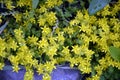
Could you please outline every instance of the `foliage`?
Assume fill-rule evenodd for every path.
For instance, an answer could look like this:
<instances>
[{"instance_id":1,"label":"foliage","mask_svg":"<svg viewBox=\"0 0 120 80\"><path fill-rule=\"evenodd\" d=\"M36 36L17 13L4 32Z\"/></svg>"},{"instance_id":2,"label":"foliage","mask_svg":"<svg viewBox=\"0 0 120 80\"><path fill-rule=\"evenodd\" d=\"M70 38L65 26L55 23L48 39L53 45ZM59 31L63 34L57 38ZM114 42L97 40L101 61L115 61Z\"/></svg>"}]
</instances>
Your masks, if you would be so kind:
<instances>
[{"instance_id":1,"label":"foliage","mask_svg":"<svg viewBox=\"0 0 120 80\"><path fill-rule=\"evenodd\" d=\"M110 2L112 1L110 0L92 0L90 3L90 5L88 10L90 15L93 15L94 14L103 8Z\"/></svg>"},{"instance_id":2,"label":"foliage","mask_svg":"<svg viewBox=\"0 0 120 80\"><path fill-rule=\"evenodd\" d=\"M120 49L112 46L108 49L110 49L110 53L113 58L118 61L120 61Z\"/></svg>"},{"instance_id":3,"label":"foliage","mask_svg":"<svg viewBox=\"0 0 120 80\"><path fill-rule=\"evenodd\" d=\"M108 71L106 70L112 70L115 66L118 70L120 69L120 65L119 61L114 60L115 58L111 54L109 48L110 46L114 46L116 48L120 48L120 22L119 18L120 6L120 0L115 3L111 5L109 4L102 9L104 10L101 10L95 14L96 15L90 16L88 13L88 8L89 0L33 0L3 0L2 2L6 5L5 9L7 9L12 13L6 16L2 14L0 18L0 22L3 22L8 19L9 23L6 29L0 35L0 69L5 69L2 67L4 67L6 59L10 62L13 68L13 71L17 71L16 72L20 69L19 65L25 66L27 72L26 72L24 80L25 79L30 80L34 77L32 77L33 73L33 69L36 69L39 74L44 74L43 79L46 80L50 80L50 76L49 75L54 68L55 70L55 65L59 65L65 63L65 62L69 62L71 67L77 66L76 67L84 74L90 74L90 76L86 79L89 80L99 80L104 75L108 75L103 73ZM112 69L108 67L110 67L111 65ZM117 76L118 80L119 76ZM105 77L107 80L108 78ZM113 73L115 73L114 70ZM112 53L114 52L113 50Z\"/></svg>"}]
</instances>

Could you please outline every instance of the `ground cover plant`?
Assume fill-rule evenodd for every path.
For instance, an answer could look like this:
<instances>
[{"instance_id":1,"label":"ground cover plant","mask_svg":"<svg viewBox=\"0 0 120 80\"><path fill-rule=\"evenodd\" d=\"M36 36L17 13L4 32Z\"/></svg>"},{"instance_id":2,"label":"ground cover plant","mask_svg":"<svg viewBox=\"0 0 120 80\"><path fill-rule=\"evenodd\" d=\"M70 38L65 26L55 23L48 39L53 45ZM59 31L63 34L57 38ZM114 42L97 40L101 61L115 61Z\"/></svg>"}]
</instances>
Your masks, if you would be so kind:
<instances>
[{"instance_id":1,"label":"ground cover plant","mask_svg":"<svg viewBox=\"0 0 120 80\"><path fill-rule=\"evenodd\" d=\"M10 62L10 65L12 65L13 71L18 72L20 68L19 65L25 66L26 72L24 80L33 80L33 73L35 69L39 74L43 74L43 80L50 80L50 74L56 65L61 65L69 62L70 67L79 69L82 74L90 74L85 80L104 80L108 79L111 80L115 80L120 79L119 73L120 73L120 35L120 0L104 0L106 1L104 5L90 6L90 2L94 3L93 0L1 0L0 4L1 8L0 21L1 28L0 29L0 70L3 70L4 66L7 66L6 61ZM115 76L111 75L115 74Z\"/></svg>"}]
</instances>

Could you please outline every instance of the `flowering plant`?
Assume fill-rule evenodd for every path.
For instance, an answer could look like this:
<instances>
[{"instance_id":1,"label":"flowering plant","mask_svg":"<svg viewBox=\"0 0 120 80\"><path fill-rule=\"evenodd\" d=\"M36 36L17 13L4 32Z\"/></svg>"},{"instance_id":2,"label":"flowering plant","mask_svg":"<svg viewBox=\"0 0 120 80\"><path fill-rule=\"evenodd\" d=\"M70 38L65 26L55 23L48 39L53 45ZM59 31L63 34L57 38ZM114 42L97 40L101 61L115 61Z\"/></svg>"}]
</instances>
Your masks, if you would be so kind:
<instances>
[{"instance_id":1,"label":"flowering plant","mask_svg":"<svg viewBox=\"0 0 120 80\"><path fill-rule=\"evenodd\" d=\"M120 0L119 0L114 4L109 4L96 14L92 16L89 15L87 9L88 8L87 4L89 0L87 1L79 0L81 1L75 0L40 0L42 1L36 0L20 0L16 1L12 0L6 0L0 2L3 3L3 7L12 13L8 15L3 15L6 13L2 13L0 21L1 23L5 21L6 21L7 18L9 22L7 26L1 34L0 41L0 69L2 70L5 65L5 61L8 60L11 64L14 72L15 70L17 73L20 68L19 65L20 65L24 66L27 72L26 72L25 76L25 80L31 80L33 75L33 69L36 69L39 74L43 74L43 80L50 80L50 76L49 75L54 68L55 70L55 65L65 64L63 63L68 62L69 62L71 68L76 66L83 74L90 74L90 76L85 79L90 80L108 79L111 77L106 75L109 74L114 73L115 69L119 72L120 67L120 63L116 57L110 55L114 53L113 49L109 46L113 46L118 49L120 48L120 22L119 18L120 4ZM113 79L115 79L119 77L117 73L117 77L113 77Z\"/></svg>"}]
</instances>

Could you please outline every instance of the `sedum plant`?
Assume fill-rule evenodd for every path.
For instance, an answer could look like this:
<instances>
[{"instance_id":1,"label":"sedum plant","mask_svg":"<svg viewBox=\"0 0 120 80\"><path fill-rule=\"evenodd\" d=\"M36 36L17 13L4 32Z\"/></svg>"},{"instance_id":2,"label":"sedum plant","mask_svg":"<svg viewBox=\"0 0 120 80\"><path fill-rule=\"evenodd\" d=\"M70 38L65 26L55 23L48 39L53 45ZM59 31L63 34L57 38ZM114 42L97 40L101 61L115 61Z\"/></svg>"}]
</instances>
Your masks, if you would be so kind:
<instances>
[{"instance_id":1,"label":"sedum plant","mask_svg":"<svg viewBox=\"0 0 120 80\"><path fill-rule=\"evenodd\" d=\"M3 15L6 13L2 13L0 17L0 21L1 23L7 20L9 21L9 23L2 33L0 35L0 70L6 69L3 66L7 66L5 61L7 60L10 61L11 65L12 65L13 71L18 72L21 67L19 66L21 65L25 67L26 71L25 78L23 79L28 80L32 80L33 78L33 73L35 68L38 73L39 74L43 74L43 80L51 80L50 75L51 71L57 67L54 66L64 64L64 63L69 61L71 69L75 67L81 71L81 73L86 74L90 74L90 76L85 79L89 80L93 80L106 79L104 72L109 69L112 70L115 68L120 69L120 63L115 58L111 56L111 52L115 52L108 49L110 48L108 47L113 46L117 48L120 48L120 25L119 15L120 7L120 0L118 0L115 4L111 5L108 4L104 9L98 12L94 15L90 16L88 12L88 7L86 1L82 0L81 1L75 0L4 0L0 2L5 5L4 7L8 10L9 14Z\"/></svg>"}]
</instances>

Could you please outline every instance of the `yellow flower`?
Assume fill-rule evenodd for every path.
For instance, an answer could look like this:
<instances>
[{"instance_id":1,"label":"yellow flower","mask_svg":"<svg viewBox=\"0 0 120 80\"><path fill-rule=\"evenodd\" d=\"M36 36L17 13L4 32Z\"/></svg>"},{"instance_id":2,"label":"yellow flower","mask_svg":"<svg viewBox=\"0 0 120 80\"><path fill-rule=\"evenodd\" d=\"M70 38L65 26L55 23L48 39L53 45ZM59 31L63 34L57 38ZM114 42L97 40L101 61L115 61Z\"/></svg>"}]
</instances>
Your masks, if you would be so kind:
<instances>
[{"instance_id":1,"label":"yellow flower","mask_svg":"<svg viewBox=\"0 0 120 80\"><path fill-rule=\"evenodd\" d=\"M4 40L5 39L0 38L0 56L4 57L2 56L4 56L4 51L6 48L6 44Z\"/></svg>"},{"instance_id":2,"label":"yellow flower","mask_svg":"<svg viewBox=\"0 0 120 80\"><path fill-rule=\"evenodd\" d=\"M40 26L44 26L46 22L46 19L42 17L41 16L38 20L39 27Z\"/></svg>"},{"instance_id":3,"label":"yellow flower","mask_svg":"<svg viewBox=\"0 0 120 80\"><path fill-rule=\"evenodd\" d=\"M92 56L94 53L94 51L90 50L87 49L87 47L84 51L87 58L87 60L91 60Z\"/></svg>"},{"instance_id":4,"label":"yellow flower","mask_svg":"<svg viewBox=\"0 0 120 80\"><path fill-rule=\"evenodd\" d=\"M94 16L90 16L89 24L90 22L90 24L94 24L96 22L97 18Z\"/></svg>"},{"instance_id":5,"label":"yellow flower","mask_svg":"<svg viewBox=\"0 0 120 80\"><path fill-rule=\"evenodd\" d=\"M69 26L66 28L64 28L64 32L66 32L70 35L71 35L76 31L72 28L74 27L69 27Z\"/></svg>"},{"instance_id":6,"label":"yellow flower","mask_svg":"<svg viewBox=\"0 0 120 80\"><path fill-rule=\"evenodd\" d=\"M119 33L120 29L119 31L120 27L119 24L120 26L120 22L119 21L115 21L117 22L113 24L116 24L112 26L115 26L113 28L114 32Z\"/></svg>"},{"instance_id":7,"label":"yellow flower","mask_svg":"<svg viewBox=\"0 0 120 80\"><path fill-rule=\"evenodd\" d=\"M90 41L91 41L89 37L85 34L81 34L81 38L84 43L84 45L88 46Z\"/></svg>"},{"instance_id":8,"label":"yellow flower","mask_svg":"<svg viewBox=\"0 0 120 80\"><path fill-rule=\"evenodd\" d=\"M64 54L62 55L68 55L70 51L68 48L68 45L67 47L63 47L62 53Z\"/></svg>"},{"instance_id":9,"label":"yellow flower","mask_svg":"<svg viewBox=\"0 0 120 80\"><path fill-rule=\"evenodd\" d=\"M47 22L48 22L50 26L53 26L55 23L57 18L56 17L54 12L50 12L46 14L45 14Z\"/></svg>"},{"instance_id":10,"label":"yellow flower","mask_svg":"<svg viewBox=\"0 0 120 80\"><path fill-rule=\"evenodd\" d=\"M109 35L108 35L110 40L118 40L119 38L119 34L117 33L109 33Z\"/></svg>"},{"instance_id":11,"label":"yellow flower","mask_svg":"<svg viewBox=\"0 0 120 80\"><path fill-rule=\"evenodd\" d=\"M17 56L16 56L10 55L12 56L8 56L10 57L8 58L13 65L18 65L19 63L20 58Z\"/></svg>"},{"instance_id":12,"label":"yellow flower","mask_svg":"<svg viewBox=\"0 0 120 80\"><path fill-rule=\"evenodd\" d=\"M80 62L79 60L80 64L78 67L83 73L90 73L91 71L91 66L90 61L87 60L83 58Z\"/></svg>"},{"instance_id":13,"label":"yellow flower","mask_svg":"<svg viewBox=\"0 0 120 80\"><path fill-rule=\"evenodd\" d=\"M32 66L33 62L32 56L33 57L31 53L26 53L25 57L24 58L25 63L29 64L30 68Z\"/></svg>"},{"instance_id":14,"label":"yellow flower","mask_svg":"<svg viewBox=\"0 0 120 80\"><path fill-rule=\"evenodd\" d=\"M48 42L47 39L42 38L42 40L40 40L38 46L40 47L38 48L47 47L48 46Z\"/></svg>"},{"instance_id":15,"label":"yellow flower","mask_svg":"<svg viewBox=\"0 0 120 80\"><path fill-rule=\"evenodd\" d=\"M11 10L16 7L13 6L13 5L12 1L8 1L10 0L6 1L6 3L5 3L7 8Z\"/></svg>"},{"instance_id":16,"label":"yellow flower","mask_svg":"<svg viewBox=\"0 0 120 80\"><path fill-rule=\"evenodd\" d=\"M62 45L63 44L65 40L64 33L62 32L60 32L57 37L58 38L58 42Z\"/></svg>"},{"instance_id":17,"label":"yellow flower","mask_svg":"<svg viewBox=\"0 0 120 80\"><path fill-rule=\"evenodd\" d=\"M33 55L28 48L27 50L26 48L26 51L23 47L24 50L18 50L17 54L18 60L19 58L19 63L22 65L27 65L27 68L29 64L29 68L28 69L34 65L38 63L33 59ZM21 49L22 49L22 48L21 47ZM13 60L14 60L14 59L13 58ZM35 63L34 64L34 62L35 62Z\"/></svg>"},{"instance_id":18,"label":"yellow flower","mask_svg":"<svg viewBox=\"0 0 120 80\"><path fill-rule=\"evenodd\" d=\"M30 17L30 22L34 24L36 23L35 18L33 16L31 19Z\"/></svg>"},{"instance_id":19,"label":"yellow flower","mask_svg":"<svg viewBox=\"0 0 120 80\"><path fill-rule=\"evenodd\" d=\"M31 65L32 65L35 67L33 68L37 68L38 64L38 60L36 59L32 59Z\"/></svg>"},{"instance_id":20,"label":"yellow flower","mask_svg":"<svg viewBox=\"0 0 120 80\"><path fill-rule=\"evenodd\" d=\"M87 80L100 80L100 76L96 75L94 76L91 77L93 78L87 78Z\"/></svg>"},{"instance_id":21,"label":"yellow flower","mask_svg":"<svg viewBox=\"0 0 120 80\"><path fill-rule=\"evenodd\" d=\"M62 0L47 0L45 3L46 7L49 8L53 8L54 6L58 6L62 4Z\"/></svg>"},{"instance_id":22,"label":"yellow flower","mask_svg":"<svg viewBox=\"0 0 120 80\"><path fill-rule=\"evenodd\" d=\"M22 15L18 13L17 13L15 14L14 15L15 20L16 18L16 22L17 22L21 21Z\"/></svg>"},{"instance_id":23,"label":"yellow flower","mask_svg":"<svg viewBox=\"0 0 120 80\"><path fill-rule=\"evenodd\" d=\"M69 58L70 63L70 67L72 67L73 69L74 65L78 65L78 60L75 58Z\"/></svg>"},{"instance_id":24,"label":"yellow flower","mask_svg":"<svg viewBox=\"0 0 120 80\"><path fill-rule=\"evenodd\" d=\"M23 31L19 28L20 29L16 29L14 30L15 36L15 37L17 40L17 41L21 47L22 46L25 45L25 39L24 41Z\"/></svg>"},{"instance_id":25,"label":"yellow flower","mask_svg":"<svg viewBox=\"0 0 120 80\"><path fill-rule=\"evenodd\" d=\"M73 26L79 24L80 21L76 19L70 21L70 26Z\"/></svg>"},{"instance_id":26,"label":"yellow flower","mask_svg":"<svg viewBox=\"0 0 120 80\"><path fill-rule=\"evenodd\" d=\"M45 6L41 6L39 10L38 9L39 13L43 13L47 11L47 8Z\"/></svg>"},{"instance_id":27,"label":"yellow flower","mask_svg":"<svg viewBox=\"0 0 120 80\"><path fill-rule=\"evenodd\" d=\"M77 45L72 46L73 49L72 50L74 53L79 55L81 50L81 48Z\"/></svg>"},{"instance_id":28,"label":"yellow flower","mask_svg":"<svg viewBox=\"0 0 120 80\"><path fill-rule=\"evenodd\" d=\"M61 0L57 0L57 4L55 5L59 6L64 2Z\"/></svg>"},{"instance_id":29,"label":"yellow flower","mask_svg":"<svg viewBox=\"0 0 120 80\"><path fill-rule=\"evenodd\" d=\"M83 21L84 16L83 18L83 13L80 11L78 11L76 17L74 18L81 21L82 19Z\"/></svg>"},{"instance_id":30,"label":"yellow flower","mask_svg":"<svg viewBox=\"0 0 120 80\"><path fill-rule=\"evenodd\" d=\"M103 58L99 60L99 64L103 65L101 66L106 66L107 65L106 62L107 62L105 58Z\"/></svg>"},{"instance_id":31,"label":"yellow flower","mask_svg":"<svg viewBox=\"0 0 120 80\"><path fill-rule=\"evenodd\" d=\"M99 19L98 22L99 26L102 27L104 26L104 28L107 23L107 18L101 18L103 19Z\"/></svg>"},{"instance_id":32,"label":"yellow flower","mask_svg":"<svg viewBox=\"0 0 120 80\"><path fill-rule=\"evenodd\" d=\"M27 46L25 45L21 46L17 49L21 52L28 52L29 50Z\"/></svg>"},{"instance_id":33,"label":"yellow flower","mask_svg":"<svg viewBox=\"0 0 120 80\"><path fill-rule=\"evenodd\" d=\"M24 6L28 6L30 7L27 7L31 9L32 5L31 6L32 2L31 0L20 0L18 1L17 2L17 6L23 7Z\"/></svg>"},{"instance_id":34,"label":"yellow flower","mask_svg":"<svg viewBox=\"0 0 120 80\"><path fill-rule=\"evenodd\" d=\"M110 6L108 4L101 12L102 16L105 16L110 15L111 12L109 10Z\"/></svg>"},{"instance_id":35,"label":"yellow flower","mask_svg":"<svg viewBox=\"0 0 120 80\"><path fill-rule=\"evenodd\" d=\"M114 46L119 47L120 47L120 41L115 41L113 44Z\"/></svg>"},{"instance_id":36,"label":"yellow flower","mask_svg":"<svg viewBox=\"0 0 120 80\"><path fill-rule=\"evenodd\" d=\"M98 76L101 76L104 70L106 70L106 68L101 65L97 65L99 66L95 66L95 69Z\"/></svg>"},{"instance_id":37,"label":"yellow flower","mask_svg":"<svg viewBox=\"0 0 120 80\"><path fill-rule=\"evenodd\" d=\"M116 4L116 5L113 6L111 13L112 17L113 16L117 15L115 14L118 13L120 9L119 10L120 5L118 1Z\"/></svg>"},{"instance_id":38,"label":"yellow flower","mask_svg":"<svg viewBox=\"0 0 120 80\"><path fill-rule=\"evenodd\" d=\"M90 19L90 17L87 10L84 10L85 15L84 16L85 22L88 23Z\"/></svg>"},{"instance_id":39,"label":"yellow flower","mask_svg":"<svg viewBox=\"0 0 120 80\"><path fill-rule=\"evenodd\" d=\"M55 54L56 56L57 50L57 46L50 46L48 49L47 53L46 51L47 55L50 55L48 56L52 58Z\"/></svg>"},{"instance_id":40,"label":"yellow flower","mask_svg":"<svg viewBox=\"0 0 120 80\"><path fill-rule=\"evenodd\" d=\"M20 7L24 6L24 0L21 0L17 2L17 6L21 6Z\"/></svg>"},{"instance_id":41,"label":"yellow flower","mask_svg":"<svg viewBox=\"0 0 120 80\"><path fill-rule=\"evenodd\" d=\"M44 3L46 3L46 7L49 8L51 8L55 6L56 0L52 1L53 0L48 0Z\"/></svg>"},{"instance_id":42,"label":"yellow flower","mask_svg":"<svg viewBox=\"0 0 120 80\"><path fill-rule=\"evenodd\" d=\"M39 38L34 36L30 37L30 35L27 40L27 43L32 46L35 45L39 44L37 43L38 39Z\"/></svg>"},{"instance_id":43,"label":"yellow flower","mask_svg":"<svg viewBox=\"0 0 120 80\"><path fill-rule=\"evenodd\" d=\"M57 44L56 43L57 38L55 37L50 36L48 39L51 45Z\"/></svg>"},{"instance_id":44,"label":"yellow flower","mask_svg":"<svg viewBox=\"0 0 120 80\"><path fill-rule=\"evenodd\" d=\"M18 72L19 70L20 69L18 65L13 65L13 71Z\"/></svg>"},{"instance_id":45,"label":"yellow flower","mask_svg":"<svg viewBox=\"0 0 120 80\"><path fill-rule=\"evenodd\" d=\"M14 41L11 37L7 42L7 48L10 49L10 48L14 50L16 50L18 47L17 42L15 42L15 39Z\"/></svg>"},{"instance_id":46,"label":"yellow flower","mask_svg":"<svg viewBox=\"0 0 120 80\"><path fill-rule=\"evenodd\" d=\"M51 34L51 29L48 27L44 26L42 29L42 34L43 36L47 36Z\"/></svg>"},{"instance_id":47,"label":"yellow flower","mask_svg":"<svg viewBox=\"0 0 120 80\"><path fill-rule=\"evenodd\" d=\"M0 63L0 70L2 70L5 64L4 63Z\"/></svg>"},{"instance_id":48,"label":"yellow flower","mask_svg":"<svg viewBox=\"0 0 120 80\"><path fill-rule=\"evenodd\" d=\"M98 21L99 27L107 34L109 34L109 26L107 20L107 18L103 18L99 20Z\"/></svg>"},{"instance_id":49,"label":"yellow flower","mask_svg":"<svg viewBox=\"0 0 120 80\"><path fill-rule=\"evenodd\" d=\"M107 52L109 49L107 44L108 36L103 35L102 38L99 39L97 43L98 43L99 47L100 47L102 52Z\"/></svg>"},{"instance_id":50,"label":"yellow flower","mask_svg":"<svg viewBox=\"0 0 120 80\"><path fill-rule=\"evenodd\" d=\"M39 64L37 68L37 71L39 75L43 73L45 71L43 70L44 66L43 64Z\"/></svg>"},{"instance_id":51,"label":"yellow flower","mask_svg":"<svg viewBox=\"0 0 120 80\"><path fill-rule=\"evenodd\" d=\"M91 29L89 25L84 23L83 22L81 26L79 26L80 30L81 31L85 32L90 35L91 33Z\"/></svg>"},{"instance_id":52,"label":"yellow flower","mask_svg":"<svg viewBox=\"0 0 120 80\"><path fill-rule=\"evenodd\" d=\"M98 41L98 36L97 36L94 34L89 37L91 37L91 41L94 43Z\"/></svg>"},{"instance_id":53,"label":"yellow flower","mask_svg":"<svg viewBox=\"0 0 120 80\"><path fill-rule=\"evenodd\" d=\"M24 80L33 80L33 73L34 75L33 70L29 69L30 70L27 70L24 76Z\"/></svg>"},{"instance_id":54,"label":"yellow flower","mask_svg":"<svg viewBox=\"0 0 120 80\"><path fill-rule=\"evenodd\" d=\"M21 35L23 32L20 28L19 29L15 29L14 31L17 36L21 36Z\"/></svg>"},{"instance_id":55,"label":"yellow flower","mask_svg":"<svg viewBox=\"0 0 120 80\"><path fill-rule=\"evenodd\" d=\"M44 80L51 80L51 76L49 74L45 73L44 72L43 79Z\"/></svg>"},{"instance_id":56,"label":"yellow flower","mask_svg":"<svg viewBox=\"0 0 120 80\"><path fill-rule=\"evenodd\" d=\"M25 15L26 18L30 17L29 16L30 11L29 13L27 9L25 12L25 13L22 14Z\"/></svg>"},{"instance_id":57,"label":"yellow flower","mask_svg":"<svg viewBox=\"0 0 120 80\"><path fill-rule=\"evenodd\" d=\"M53 70L55 68L54 64L55 66L55 61L54 60L51 62L47 62L42 66L44 66L43 70L44 68L44 71L50 74Z\"/></svg>"},{"instance_id":58,"label":"yellow flower","mask_svg":"<svg viewBox=\"0 0 120 80\"><path fill-rule=\"evenodd\" d=\"M1 20L2 16L0 16L0 25L2 22L2 18Z\"/></svg>"}]
</instances>

